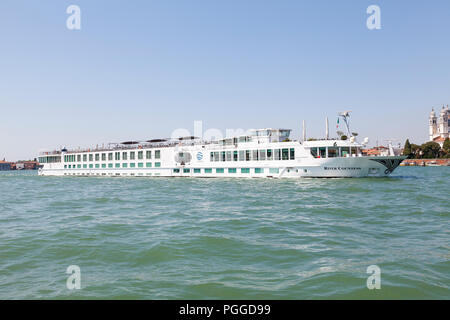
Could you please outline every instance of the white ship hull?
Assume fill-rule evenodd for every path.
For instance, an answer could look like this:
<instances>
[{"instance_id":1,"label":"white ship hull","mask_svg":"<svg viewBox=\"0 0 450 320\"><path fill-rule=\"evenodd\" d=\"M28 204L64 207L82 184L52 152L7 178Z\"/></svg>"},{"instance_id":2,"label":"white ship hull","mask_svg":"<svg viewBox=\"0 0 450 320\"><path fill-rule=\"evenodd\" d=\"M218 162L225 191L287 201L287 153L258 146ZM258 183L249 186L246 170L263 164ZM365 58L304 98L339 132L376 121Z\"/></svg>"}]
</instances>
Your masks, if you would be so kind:
<instances>
[{"instance_id":1,"label":"white ship hull","mask_svg":"<svg viewBox=\"0 0 450 320\"><path fill-rule=\"evenodd\" d=\"M46 176L59 176L150 177L246 178L305 178L312 177L319 178L382 177L387 176L407 157L399 156L362 156L359 149L361 145L354 142L335 140L326 140L313 142L281 141L262 140L258 138L248 142L231 144L201 143L186 145L177 144L128 147L120 147L111 149L64 152L54 155L41 156L44 162L39 171L39 175Z\"/></svg>"}]
</instances>

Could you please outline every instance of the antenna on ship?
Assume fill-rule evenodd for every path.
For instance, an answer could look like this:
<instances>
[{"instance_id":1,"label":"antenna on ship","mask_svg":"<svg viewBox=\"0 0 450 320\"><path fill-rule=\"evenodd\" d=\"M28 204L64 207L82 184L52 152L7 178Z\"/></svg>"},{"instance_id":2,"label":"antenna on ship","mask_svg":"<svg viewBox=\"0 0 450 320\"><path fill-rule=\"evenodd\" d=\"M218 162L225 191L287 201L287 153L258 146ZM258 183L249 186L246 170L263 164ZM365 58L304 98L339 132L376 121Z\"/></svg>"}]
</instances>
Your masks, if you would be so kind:
<instances>
[{"instance_id":1,"label":"antenna on ship","mask_svg":"<svg viewBox=\"0 0 450 320\"><path fill-rule=\"evenodd\" d=\"M306 141L306 132L305 121L304 119L302 124L303 128L303 141Z\"/></svg>"},{"instance_id":2,"label":"antenna on ship","mask_svg":"<svg viewBox=\"0 0 450 320\"><path fill-rule=\"evenodd\" d=\"M338 115L343 118L344 122L346 125L347 130L348 134L349 137L353 136L352 135L350 131L349 122L350 112L352 111L346 111L342 112L338 112L340 113Z\"/></svg>"},{"instance_id":3,"label":"antenna on ship","mask_svg":"<svg viewBox=\"0 0 450 320\"><path fill-rule=\"evenodd\" d=\"M330 139L329 138L329 124L328 117L326 117L326 140Z\"/></svg>"}]
</instances>

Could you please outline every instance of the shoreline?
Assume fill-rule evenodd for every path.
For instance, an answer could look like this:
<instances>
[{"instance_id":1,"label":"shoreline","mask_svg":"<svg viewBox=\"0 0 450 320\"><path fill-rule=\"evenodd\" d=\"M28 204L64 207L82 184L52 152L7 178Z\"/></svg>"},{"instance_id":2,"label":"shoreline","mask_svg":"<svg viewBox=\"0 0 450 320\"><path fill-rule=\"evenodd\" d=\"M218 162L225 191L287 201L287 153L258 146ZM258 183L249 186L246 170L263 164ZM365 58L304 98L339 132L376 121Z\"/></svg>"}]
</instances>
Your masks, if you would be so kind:
<instances>
[{"instance_id":1,"label":"shoreline","mask_svg":"<svg viewBox=\"0 0 450 320\"><path fill-rule=\"evenodd\" d=\"M450 159L406 159L399 165L402 166L450 166Z\"/></svg>"}]
</instances>

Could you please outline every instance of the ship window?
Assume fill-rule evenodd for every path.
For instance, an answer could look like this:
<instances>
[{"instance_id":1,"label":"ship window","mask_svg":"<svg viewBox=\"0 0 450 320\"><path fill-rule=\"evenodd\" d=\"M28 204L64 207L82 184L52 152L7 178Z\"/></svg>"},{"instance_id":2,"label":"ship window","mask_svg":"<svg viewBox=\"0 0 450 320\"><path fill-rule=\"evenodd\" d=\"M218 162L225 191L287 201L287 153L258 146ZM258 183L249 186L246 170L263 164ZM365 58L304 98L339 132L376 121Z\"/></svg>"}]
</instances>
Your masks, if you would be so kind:
<instances>
[{"instance_id":1,"label":"ship window","mask_svg":"<svg viewBox=\"0 0 450 320\"><path fill-rule=\"evenodd\" d=\"M259 159L258 156L258 150L252 150L252 158L255 162L256 161Z\"/></svg>"},{"instance_id":2,"label":"ship window","mask_svg":"<svg viewBox=\"0 0 450 320\"><path fill-rule=\"evenodd\" d=\"M156 150L155 153L155 159L160 159L160 150Z\"/></svg>"},{"instance_id":3,"label":"ship window","mask_svg":"<svg viewBox=\"0 0 450 320\"><path fill-rule=\"evenodd\" d=\"M221 152L221 157L220 161L225 161L225 158L226 152L224 151Z\"/></svg>"},{"instance_id":4,"label":"ship window","mask_svg":"<svg viewBox=\"0 0 450 320\"><path fill-rule=\"evenodd\" d=\"M127 163L122 163L122 167L125 168L129 167L128 166Z\"/></svg>"},{"instance_id":5,"label":"ship window","mask_svg":"<svg viewBox=\"0 0 450 320\"><path fill-rule=\"evenodd\" d=\"M289 160L289 149L282 149L282 160Z\"/></svg>"},{"instance_id":6,"label":"ship window","mask_svg":"<svg viewBox=\"0 0 450 320\"><path fill-rule=\"evenodd\" d=\"M267 149L267 160L272 160L272 149Z\"/></svg>"},{"instance_id":7,"label":"ship window","mask_svg":"<svg viewBox=\"0 0 450 320\"><path fill-rule=\"evenodd\" d=\"M106 164L102 164L102 168L106 168Z\"/></svg>"},{"instance_id":8,"label":"ship window","mask_svg":"<svg viewBox=\"0 0 450 320\"><path fill-rule=\"evenodd\" d=\"M269 172L272 173L278 174L279 172L279 168L271 168L270 167Z\"/></svg>"},{"instance_id":9,"label":"ship window","mask_svg":"<svg viewBox=\"0 0 450 320\"><path fill-rule=\"evenodd\" d=\"M231 151L227 151L226 154L226 161L231 161Z\"/></svg>"},{"instance_id":10,"label":"ship window","mask_svg":"<svg viewBox=\"0 0 450 320\"><path fill-rule=\"evenodd\" d=\"M326 147L321 147L317 148L319 149L319 157L322 158L326 158Z\"/></svg>"},{"instance_id":11,"label":"ship window","mask_svg":"<svg viewBox=\"0 0 450 320\"><path fill-rule=\"evenodd\" d=\"M64 165L65 170L67 167L67 165ZM40 162L42 162L41 160Z\"/></svg>"},{"instance_id":12,"label":"ship window","mask_svg":"<svg viewBox=\"0 0 450 320\"><path fill-rule=\"evenodd\" d=\"M99 164L95 164L95 168L99 168Z\"/></svg>"},{"instance_id":13,"label":"ship window","mask_svg":"<svg viewBox=\"0 0 450 320\"><path fill-rule=\"evenodd\" d=\"M93 168L93 164L89 164L89 168Z\"/></svg>"},{"instance_id":14,"label":"ship window","mask_svg":"<svg viewBox=\"0 0 450 320\"><path fill-rule=\"evenodd\" d=\"M214 153L212 152L210 152L210 161L213 162L214 160Z\"/></svg>"},{"instance_id":15,"label":"ship window","mask_svg":"<svg viewBox=\"0 0 450 320\"><path fill-rule=\"evenodd\" d=\"M183 171L183 173L190 173L190 169L188 168L184 168Z\"/></svg>"},{"instance_id":16,"label":"ship window","mask_svg":"<svg viewBox=\"0 0 450 320\"><path fill-rule=\"evenodd\" d=\"M194 171L194 173L201 173L201 169L197 168L195 168Z\"/></svg>"},{"instance_id":17,"label":"ship window","mask_svg":"<svg viewBox=\"0 0 450 320\"><path fill-rule=\"evenodd\" d=\"M106 161L106 153L102 153L102 157L101 155L102 161Z\"/></svg>"},{"instance_id":18,"label":"ship window","mask_svg":"<svg viewBox=\"0 0 450 320\"><path fill-rule=\"evenodd\" d=\"M224 168L216 168L216 173L224 173Z\"/></svg>"},{"instance_id":19,"label":"ship window","mask_svg":"<svg viewBox=\"0 0 450 320\"><path fill-rule=\"evenodd\" d=\"M266 150L259 150L259 160L265 160L266 158Z\"/></svg>"},{"instance_id":20,"label":"ship window","mask_svg":"<svg viewBox=\"0 0 450 320\"><path fill-rule=\"evenodd\" d=\"M146 167L152 167L152 163L151 162L147 162L146 165Z\"/></svg>"},{"instance_id":21,"label":"ship window","mask_svg":"<svg viewBox=\"0 0 450 320\"><path fill-rule=\"evenodd\" d=\"M89 154L89 161L93 161L93 154Z\"/></svg>"},{"instance_id":22,"label":"ship window","mask_svg":"<svg viewBox=\"0 0 450 320\"><path fill-rule=\"evenodd\" d=\"M127 160L127 152L122 152L122 158L123 160Z\"/></svg>"},{"instance_id":23,"label":"ship window","mask_svg":"<svg viewBox=\"0 0 450 320\"><path fill-rule=\"evenodd\" d=\"M204 171L206 173L212 173L212 168L205 168Z\"/></svg>"},{"instance_id":24,"label":"ship window","mask_svg":"<svg viewBox=\"0 0 450 320\"><path fill-rule=\"evenodd\" d=\"M233 161L238 161L238 151L234 151L233 154Z\"/></svg>"},{"instance_id":25,"label":"ship window","mask_svg":"<svg viewBox=\"0 0 450 320\"><path fill-rule=\"evenodd\" d=\"M311 148L310 151L311 155L315 158L317 158L318 153L317 148Z\"/></svg>"},{"instance_id":26,"label":"ship window","mask_svg":"<svg viewBox=\"0 0 450 320\"><path fill-rule=\"evenodd\" d=\"M250 173L250 169L248 168L241 168L241 173Z\"/></svg>"},{"instance_id":27,"label":"ship window","mask_svg":"<svg viewBox=\"0 0 450 320\"><path fill-rule=\"evenodd\" d=\"M349 153L349 147L341 147L341 156L343 157L347 157L347 156Z\"/></svg>"},{"instance_id":28,"label":"ship window","mask_svg":"<svg viewBox=\"0 0 450 320\"><path fill-rule=\"evenodd\" d=\"M245 152L244 150L240 150L239 153L239 161L245 161Z\"/></svg>"},{"instance_id":29,"label":"ship window","mask_svg":"<svg viewBox=\"0 0 450 320\"><path fill-rule=\"evenodd\" d=\"M87 164L83 164L83 168L87 168Z\"/></svg>"},{"instance_id":30,"label":"ship window","mask_svg":"<svg viewBox=\"0 0 450 320\"><path fill-rule=\"evenodd\" d=\"M135 163L130 163L130 168L134 168L135 167Z\"/></svg>"},{"instance_id":31,"label":"ship window","mask_svg":"<svg viewBox=\"0 0 450 320\"><path fill-rule=\"evenodd\" d=\"M138 158L139 160L143 159L143 151L138 151Z\"/></svg>"},{"instance_id":32,"label":"ship window","mask_svg":"<svg viewBox=\"0 0 450 320\"><path fill-rule=\"evenodd\" d=\"M113 153L108 153L108 160L111 161L113 160Z\"/></svg>"},{"instance_id":33,"label":"ship window","mask_svg":"<svg viewBox=\"0 0 450 320\"><path fill-rule=\"evenodd\" d=\"M290 148L290 160L294 160L295 158L295 149L294 148Z\"/></svg>"},{"instance_id":34,"label":"ship window","mask_svg":"<svg viewBox=\"0 0 450 320\"><path fill-rule=\"evenodd\" d=\"M333 157L338 157L338 147L328 147L328 157L332 158Z\"/></svg>"},{"instance_id":35,"label":"ship window","mask_svg":"<svg viewBox=\"0 0 450 320\"><path fill-rule=\"evenodd\" d=\"M160 167L161 165L161 163L159 162L155 162L155 167Z\"/></svg>"},{"instance_id":36,"label":"ship window","mask_svg":"<svg viewBox=\"0 0 450 320\"><path fill-rule=\"evenodd\" d=\"M95 161L99 161L100 159L100 155L99 154L95 154Z\"/></svg>"},{"instance_id":37,"label":"ship window","mask_svg":"<svg viewBox=\"0 0 450 320\"><path fill-rule=\"evenodd\" d=\"M236 173L237 169L236 171L236 168L228 168L228 173Z\"/></svg>"},{"instance_id":38,"label":"ship window","mask_svg":"<svg viewBox=\"0 0 450 320\"><path fill-rule=\"evenodd\" d=\"M115 159L116 161L120 160L120 152L115 152Z\"/></svg>"},{"instance_id":39,"label":"ship window","mask_svg":"<svg viewBox=\"0 0 450 320\"><path fill-rule=\"evenodd\" d=\"M251 156L250 150L246 150L245 153L245 157L246 161L250 161L251 159L250 154Z\"/></svg>"},{"instance_id":40,"label":"ship window","mask_svg":"<svg viewBox=\"0 0 450 320\"><path fill-rule=\"evenodd\" d=\"M255 168L255 172L256 174L263 173L264 173L264 168Z\"/></svg>"},{"instance_id":41,"label":"ship window","mask_svg":"<svg viewBox=\"0 0 450 320\"><path fill-rule=\"evenodd\" d=\"M87 156L85 153L83 156L83 162L86 162L87 160Z\"/></svg>"},{"instance_id":42,"label":"ship window","mask_svg":"<svg viewBox=\"0 0 450 320\"><path fill-rule=\"evenodd\" d=\"M280 149L274 149L274 160L279 160L281 159L280 154L281 156Z\"/></svg>"},{"instance_id":43,"label":"ship window","mask_svg":"<svg viewBox=\"0 0 450 320\"><path fill-rule=\"evenodd\" d=\"M146 159L151 159L151 150L147 151L146 152Z\"/></svg>"},{"instance_id":44,"label":"ship window","mask_svg":"<svg viewBox=\"0 0 450 320\"><path fill-rule=\"evenodd\" d=\"M130 152L130 160L135 160L135 152L133 151L134 152Z\"/></svg>"},{"instance_id":45,"label":"ship window","mask_svg":"<svg viewBox=\"0 0 450 320\"><path fill-rule=\"evenodd\" d=\"M138 163L138 167L141 168L143 168L143 163Z\"/></svg>"},{"instance_id":46,"label":"ship window","mask_svg":"<svg viewBox=\"0 0 450 320\"><path fill-rule=\"evenodd\" d=\"M173 173L179 173L180 171L180 169L176 168L174 170L173 168Z\"/></svg>"},{"instance_id":47,"label":"ship window","mask_svg":"<svg viewBox=\"0 0 450 320\"><path fill-rule=\"evenodd\" d=\"M214 161L217 161L215 162L219 161L219 152L214 152Z\"/></svg>"},{"instance_id":48,"label":"ship window","mask_svg":"<svg viewBox=\"0 0 450 320\"><path fill-rule=\"evenodd\" d=\"M81 162L81 155L77 155L77 162Z\"/></svg>"},{"instance_id":49,"label":"ship window","mask_svg":"<svg viewBox=\"0 0 450 320\"><path fill-rule=\"evenodd\" d=\"M109 163L108 166L108 168L113 168L113 164L111 163Z\"/></svg>"}]
</instances>

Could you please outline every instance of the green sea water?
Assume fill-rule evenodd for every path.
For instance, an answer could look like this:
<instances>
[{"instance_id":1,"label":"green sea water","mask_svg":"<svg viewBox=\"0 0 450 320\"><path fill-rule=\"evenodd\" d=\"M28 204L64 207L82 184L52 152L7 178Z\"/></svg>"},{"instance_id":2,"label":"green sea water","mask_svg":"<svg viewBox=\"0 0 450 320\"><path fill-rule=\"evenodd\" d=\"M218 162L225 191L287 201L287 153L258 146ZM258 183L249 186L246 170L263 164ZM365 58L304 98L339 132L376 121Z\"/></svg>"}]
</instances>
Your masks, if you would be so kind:
<instances>
[{"instance_id":1,"label":"green sea water","mask_svg":"<svg viewBox=\"0 0 450 320\"><path fill-rule=\"evenodd\" d=\"M0 172L0 299L450 299L450 272L449 195L450 167L400 167L389 178L276 180L272 179L232 179L64 177L38 177L35 172ZM68 290L66 268L75 264L81 269L81 290ZM380 267L381 289L367 289L367 268L370 264Z\"/></svg>"}]
</instances>

